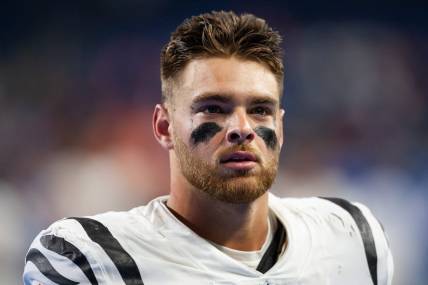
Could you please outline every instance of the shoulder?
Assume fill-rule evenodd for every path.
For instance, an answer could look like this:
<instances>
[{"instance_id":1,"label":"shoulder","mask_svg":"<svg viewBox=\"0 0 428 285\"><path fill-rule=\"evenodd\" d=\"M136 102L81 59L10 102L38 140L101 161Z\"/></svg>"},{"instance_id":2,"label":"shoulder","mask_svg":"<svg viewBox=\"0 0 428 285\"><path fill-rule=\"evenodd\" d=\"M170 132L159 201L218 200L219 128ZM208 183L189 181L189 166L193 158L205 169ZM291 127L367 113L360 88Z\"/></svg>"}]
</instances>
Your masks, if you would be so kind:
<instances>
[{"instance_id":1,"label":"shoulder","mask_svg":"<svg viewBox=\"0 0 428 285\"><path fill-rule=\"evenodd\" d=\"M84 233L78 223L71 219L64 219L55 222L46 229L41 231L34 239L29 249L25 258L25 267L23 276L24 284L33 284L33 282L39 282L42 284L76 284L96 280L94 273L90 264L91 241Z\"/></svg>"},{"instance_id":2,"label":"shoulder","mask_svg":"<svg viewBox=\"0 0 428 285\"><path fill-rule=\"evenodd\" d=\"M331 197L320 197L298 198L280 198L273 196L272 199L272 206L281 211L281 210L288 211L305 218L315 220L315 221L324 225L331 225L339 220L342 224L355 226L364 231L375 231L377 235L380 231L384 237L384 230L381 224L368 207L361 203L346 200L341 198Z\"/></svg>"},{"instance_id":3,"label":"shoulder","mask_svg":"<svg viewBox=\"0 0 428 285\"><path fill-rule=\"evenodd\" d=\"M290 212L300 219L319 237L323 236L326 241L323 246L331 246L336 249L344 245L344 248L353 244L358 245L348 252L355 252L363 255L373 280L377 280L377 284L391 284L393 272L393 262L388 240L382 225L369 208L362 203L354 202L339 198L321 197L299 198L282 198L272 197L272 203L278 209Z\"/></svg>"},{"instance_id":4,"label":"shoulder","mask_svg":"<svg viewBox=\"0 0 428 285\"><path fill-rule=\"evenodd\" d=\"M108 248L113 248L117 251L121 249L125 252L122 247L137 228L141 231L151 231L150 223L143 214L145 206L125 212L109 212L87 217L70 217L55 222L46 229L41 231L34 239L28 251L25 259L26 263L23 276L24 284L32 284L36 281L45 284L76 284L80 283L95 284L108 277L103 273L109 270L102 260L114 260L115 256L111 257ZM132 259L129 255L121 257Z\"/></svg>"}]
</instances>

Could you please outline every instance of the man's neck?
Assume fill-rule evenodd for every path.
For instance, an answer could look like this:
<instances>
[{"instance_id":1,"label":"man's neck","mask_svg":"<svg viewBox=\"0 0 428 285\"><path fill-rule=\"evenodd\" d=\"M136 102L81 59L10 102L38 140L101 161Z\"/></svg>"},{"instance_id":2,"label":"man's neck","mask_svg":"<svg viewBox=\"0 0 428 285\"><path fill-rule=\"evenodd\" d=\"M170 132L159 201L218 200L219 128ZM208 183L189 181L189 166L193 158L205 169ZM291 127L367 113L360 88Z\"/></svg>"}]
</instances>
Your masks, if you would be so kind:
<instances>
[{"instance_id":1,"label":"man's neck","mask_svg":"<svg viewBox=\"0 0 428 285\"><path fill-rule=\"evenodd\" d=\"M258 250L262 247L267 235L268 226L267 222L268 216L268 197L267 193L250 203L244 204L236 204L219 201L196 189L181 189L179 192L171 191L171 195L167 202L167 206L174 215L196 233L202 237L220 245L237 250L248 251Z\"/></svg>"}]
</instances>

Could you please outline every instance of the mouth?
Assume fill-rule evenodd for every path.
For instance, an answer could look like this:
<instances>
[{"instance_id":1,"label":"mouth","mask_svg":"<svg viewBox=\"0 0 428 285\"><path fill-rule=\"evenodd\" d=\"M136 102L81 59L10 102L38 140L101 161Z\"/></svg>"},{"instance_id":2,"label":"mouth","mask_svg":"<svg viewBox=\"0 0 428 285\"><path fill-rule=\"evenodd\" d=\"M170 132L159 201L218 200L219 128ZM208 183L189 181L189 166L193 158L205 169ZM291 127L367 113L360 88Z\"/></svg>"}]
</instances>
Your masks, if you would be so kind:
<instances>
[{"instance_id":1,"label":"mouth","mask_svg":"<svg viewBox=\"0 0 428 285\"><path fill-rule=\"evenodd\" d=\"M254 154L250 152L241 151L237 151L230 154L228 154L224 156L220 159L220 163L224 166L231 169L240 170L249 170L253 168L257 165L258 161L257 156Z\"/></svg>"}]
</instances>

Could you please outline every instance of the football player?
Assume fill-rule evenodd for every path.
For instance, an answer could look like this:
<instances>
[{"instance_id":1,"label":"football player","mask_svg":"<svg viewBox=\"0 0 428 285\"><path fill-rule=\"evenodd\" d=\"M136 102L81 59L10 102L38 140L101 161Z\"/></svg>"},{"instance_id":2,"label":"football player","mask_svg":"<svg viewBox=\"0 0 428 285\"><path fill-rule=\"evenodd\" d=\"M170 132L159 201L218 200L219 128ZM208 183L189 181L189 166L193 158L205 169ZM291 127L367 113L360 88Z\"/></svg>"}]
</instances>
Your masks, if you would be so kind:
<instances>
[{"instance_id":1,"label":"football player","mask_svg":"<svg viewBox=\"0 0 428 285\"><path fill-rule=\"evenodd\" d=\"M280 104L283 91L284 70L280 45L281 38L264 20L250 14L237 15L232 12L210 12L189 18L179 25L161 52L162 101L154 108L153 127L155 138L170 155L170 194L153 200L149 203L126 212L110 212L89 217L70 217L56 222L37 236L28 251L24 275L24 284L196 284L236 284L257 285L266 284L309 285L390 285L392 280L393 262L387 240L380 224L365 206L337 198L280 198L268 193L277 173L279 154L284 141L283 128L284 111Z\"/></svg>"}]
</instances>

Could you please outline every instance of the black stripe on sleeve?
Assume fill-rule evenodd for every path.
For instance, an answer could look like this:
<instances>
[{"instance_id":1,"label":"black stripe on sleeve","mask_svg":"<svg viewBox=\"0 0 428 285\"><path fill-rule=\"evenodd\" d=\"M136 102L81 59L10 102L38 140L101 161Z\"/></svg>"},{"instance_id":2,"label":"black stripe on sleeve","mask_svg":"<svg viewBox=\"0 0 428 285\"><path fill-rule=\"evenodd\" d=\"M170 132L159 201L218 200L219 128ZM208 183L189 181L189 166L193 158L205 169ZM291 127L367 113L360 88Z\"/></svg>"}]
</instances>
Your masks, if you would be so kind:
<instances>
[{"instance_id":1,"label":"black stripe on sleeve","mask_svg":"<svg viewBox=\"0 0 428 285\"><path fill-rule=\"evenodd\" d=\"M137 265L132 257L124 249L119 242L103 224L93 219L80 217L73 217L68 219L74 219L80 223L87 234L91 239L93 241L99 244L110 258L118 270L125 284L130 285L144 285Z\"/></svg>"},{"instance_id":2,"label":"black stripe on sleeve","mask_svg":"<svg viewBox=\"0 0 428 285\"><path fill-rule=\"evenodd\" d=\"M280 254L281 254L286 237L286 232L284 227L281 222L278 220L277 221L278 226L273 239L271 243L263 256L256 269L258 271L262 273L265 273L274 266L277 261Z\"/></svg>"},{"instance_id":3,"label":"black stripe on sleeve","mask_svg":"<svg viewBox=\"0 0 428 285\"><path fill-rule=\"evenodd\" d=\"M77 265L82 271L88 279L92 285L98 285L98 283L90 265L87 259L83 253L75 246L63 238L52 235L41 236L40 240L41 244L47 249L56 253L69 259Z\"/></svg>"},{"instance_id":4,"label":"black stripe on sleeve","mask_svg":"<svg viewBox=\"0 0 428 285\"><path fill-rule=\"evenodd\" d=\"M79 284L79 283L68 279L60 274L51 264L47 258L37 249L32 248L28 253L26 257L26 262L32 262L38 269L43 275L53 282L58 284L65 285L74 285Z\"/></svg>"},{"instance_id":5,"label":"black stripe on sleeve","mask_svg":"<svg viewBox=\"0 0 428 285\"><path fill-rule=\"evenodd\" d=\"M369 224L367 220L359 208L348 201L343 199L335 198L319 197L325 199L339 206L348 212L352 217L355 221L360 231L363 242L366 257L373 284L376 285L378 284L377 271L377 255L376 248L372 231Z\"/></svg>"}]
</instances>

